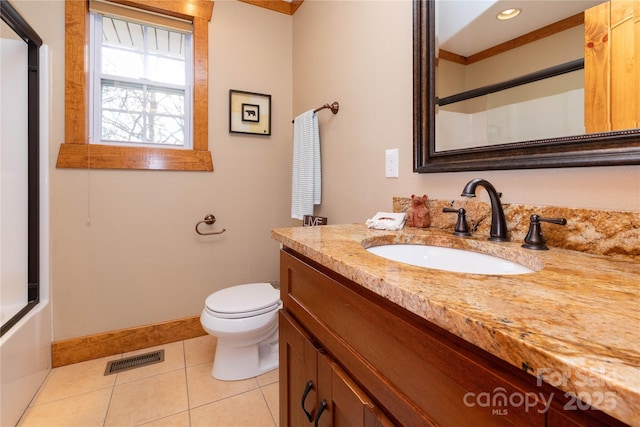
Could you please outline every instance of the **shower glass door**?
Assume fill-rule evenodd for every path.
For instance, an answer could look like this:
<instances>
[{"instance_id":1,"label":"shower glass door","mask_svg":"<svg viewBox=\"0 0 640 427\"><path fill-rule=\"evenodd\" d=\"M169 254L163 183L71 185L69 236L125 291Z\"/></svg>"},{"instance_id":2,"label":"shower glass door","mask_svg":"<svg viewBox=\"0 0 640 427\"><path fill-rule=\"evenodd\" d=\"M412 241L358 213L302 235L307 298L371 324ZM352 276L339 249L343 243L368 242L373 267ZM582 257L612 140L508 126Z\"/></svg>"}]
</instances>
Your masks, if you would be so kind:
<instances>
[{"instance_id":1,"label":"shower glass door","mask_svg":"<svg viewBox=\"0 0 640 427\"><path fill-rule=\"evenodd\" d=\"M4 334L23 316L38 303L39 284L39 228L39 201L38 142L39 138L38 65L38 49L42 42L38 36L7 1L2 0L2 20L0 24L0 234L0 335Z\"/></svg>"}]
</instances>

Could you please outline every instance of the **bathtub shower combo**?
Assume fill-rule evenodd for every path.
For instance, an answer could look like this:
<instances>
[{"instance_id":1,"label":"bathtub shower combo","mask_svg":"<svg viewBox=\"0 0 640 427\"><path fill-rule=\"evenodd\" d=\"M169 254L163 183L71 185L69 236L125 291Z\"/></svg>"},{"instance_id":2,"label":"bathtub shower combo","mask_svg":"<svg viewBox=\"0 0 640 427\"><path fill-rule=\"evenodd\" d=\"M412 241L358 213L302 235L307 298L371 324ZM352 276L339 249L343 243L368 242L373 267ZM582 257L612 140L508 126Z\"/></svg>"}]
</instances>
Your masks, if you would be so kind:
<instances>
[{"instance_id":1,"label":"bathtub shower combo","mask_svg":"<svg viewBox=\"0 0 640 427\"><path fill-rule=\"evenodd\" d=\"M0 80L0 116L2 124L0 132L0 318L1 322L0 351L0 426L15 425L44 380L51 367L51 310L49 294L49 180L48 172L49 118L49 65L48 50L36 33L9 2L2 1Z\"/></svg>"}]
</instances>

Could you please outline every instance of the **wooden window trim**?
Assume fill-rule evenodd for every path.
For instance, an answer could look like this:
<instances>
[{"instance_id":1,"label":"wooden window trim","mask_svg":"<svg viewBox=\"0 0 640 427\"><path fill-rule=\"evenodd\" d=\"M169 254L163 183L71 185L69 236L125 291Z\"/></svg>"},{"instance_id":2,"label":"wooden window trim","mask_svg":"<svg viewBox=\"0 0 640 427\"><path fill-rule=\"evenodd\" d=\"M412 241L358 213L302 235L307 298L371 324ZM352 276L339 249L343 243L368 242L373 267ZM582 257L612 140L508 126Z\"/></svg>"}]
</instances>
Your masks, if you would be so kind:
<instances>
[{"instance_id":1,"label":"wooden window trim","mask_svg":"<svg viewBox=\"0 0 640 427\"><path fill-rule=\"evenodd\" d=\"M65 0L65 35L65 142L61 144L57 162L59 168L183 170L181 171L213 171L212 157L208 147L208 23L211 19L214 1L208 0L183 1L179 0L139 0L135 1L111 0L118 3L182 18L193 21L194 65L193 128L193 149L181 149L148 147L128 147L93 144L89 144L88 135L89 78L87 61L89 41L89 1Z\"/></svg>"}]
</instances>

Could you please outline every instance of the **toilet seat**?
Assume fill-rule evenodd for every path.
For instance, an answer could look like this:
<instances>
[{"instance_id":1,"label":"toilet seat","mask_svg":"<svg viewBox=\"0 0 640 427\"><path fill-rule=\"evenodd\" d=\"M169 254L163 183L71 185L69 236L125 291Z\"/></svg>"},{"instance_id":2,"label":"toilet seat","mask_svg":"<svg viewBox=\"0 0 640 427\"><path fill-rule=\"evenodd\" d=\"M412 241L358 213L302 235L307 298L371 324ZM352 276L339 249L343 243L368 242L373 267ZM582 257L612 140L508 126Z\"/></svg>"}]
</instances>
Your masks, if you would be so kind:
<instances>
[{"instance_id":1,"label":"toilet seat","mask_svg":"<svg viewBox=\"0 0 640 427\"><path fill-rule=\"evenodd\" d=\"M254 283L234 286L220 290L207 297L205 304L206 311L211 315L215 317L227 319L237 319L255 316L276 310L280 307L279 291L268 283Z\"/></svg>"}]
</instances>

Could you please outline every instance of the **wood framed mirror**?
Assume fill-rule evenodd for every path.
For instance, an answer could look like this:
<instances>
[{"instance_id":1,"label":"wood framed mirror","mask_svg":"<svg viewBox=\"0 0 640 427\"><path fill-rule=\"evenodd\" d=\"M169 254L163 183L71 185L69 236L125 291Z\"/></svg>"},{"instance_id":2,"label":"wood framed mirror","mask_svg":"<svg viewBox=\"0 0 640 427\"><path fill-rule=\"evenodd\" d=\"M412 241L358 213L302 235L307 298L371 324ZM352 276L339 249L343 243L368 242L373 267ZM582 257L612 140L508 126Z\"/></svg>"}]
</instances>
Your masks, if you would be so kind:
<instances>
[{"instance_id":1,"label":"wood framed mirror","mask_svg":"<svg viewBox=\"0 0 640 427\"><path fill-rule=\"evenodd\" d=\"M580 105L585 110L576 113L585 118L601 102L599 96L611 103L611 91L621 87L633 98L620 101L623 108L633 116L635 121L617 130L593 131L577 132L573 131L563 134L546 135L540 138L528 137L496 143L485 141L496 134L496 126L487 125L481 142L467 146L449 148L442 143L446 132L438 129L437 117L444 107L438 104L445 94L436 93L442 89L436 70L445 56L445 44L436 33L436 0L414 0L414 71L414 172L422 173L481 170L600 166L640 164L640 71L640 59L632 53L640 47L640 16L640 0L624 0L598 1L613 9L615 3L626 8L623 12L632 16L623 20L631 24L630 33L626 28L624 35L614 34L611 24L615 12L604 12L609 19L603 31L598 20L598 42L607 42L618 37L631 37L632 63L627 60L621 62L626 69L625 80L603 81L603 76L587 70L592 64L589 48L593 49L608 62L598 68L613 72L612 61L621 61L611 57L610 45L594 46L587 33L594 31L585 20L578 29L585 35L583 58L577 58L577 62L584 61L584 88L593 85L605 89L604 94L594 95L584 91L582 97L587 100ZM464 88L460 93L490 90L506 82L502 81L478 87ZM533 69L545 75L555 67L531 65ZM616 121L616 110L607 105L605 114L609 114L607 121ZM518 114L522 121L534 120L534 115L525 111ZM464 1L447 2L463 9L467 8ZM518 80L536 72L519 74L509 80ZM532 126L549 131L546 122ZM495 99L483 102L490 106L500 104ZM530 30L524 37L530 37L536 30ZM502 69L518 68L513 64ZM471 56L458 55L465 60ZM542 55L529 54L530 58ZM500 74L495 70L488 73ZM523 2L529 4L539 2Z\"/></svg>"}]
</instances>

